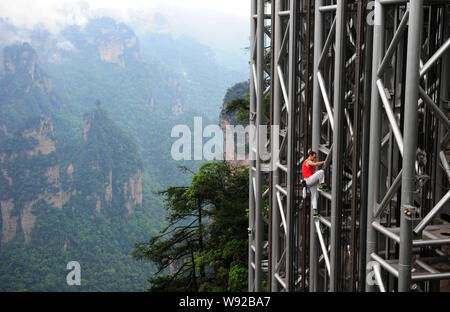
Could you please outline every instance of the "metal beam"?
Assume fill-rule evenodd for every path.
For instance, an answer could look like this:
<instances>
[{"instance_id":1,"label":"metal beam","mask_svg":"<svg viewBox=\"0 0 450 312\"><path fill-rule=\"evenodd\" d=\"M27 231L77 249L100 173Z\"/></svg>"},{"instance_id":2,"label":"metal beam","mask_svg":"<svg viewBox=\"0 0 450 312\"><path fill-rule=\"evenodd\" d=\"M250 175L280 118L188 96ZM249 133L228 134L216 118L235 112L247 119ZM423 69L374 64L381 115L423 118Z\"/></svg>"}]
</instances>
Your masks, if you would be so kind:
<instances>
[{"instance_id":1,"label":"metal beam","mask_svg":"<svg viewBox=\"0 0 450 312\"><path fill-rule=\"evenodd\" d=\"M371 260L371 255L376 252L377 240L375 229L371 226L374 220L374 212L376 208L379 194L380 160L381 124L381 116L380 97L377 88L376 80L378 79L377 74L380 63L381 64L384 47L385 15L384 9L379 0L375 0L375 16L373 44L371 101L370 126L369 161L368 184L367 222L366 253L367 266ZM365 287L366 291L370 292L375 291L374 286L366 283Z\"/></svg>"},{"instance_id":2,"label":"metal beam","mask_svg":"<svg viewBox=\"0 0 450 312\"><path fill-rule=\"evenodd\" d=\"M340 272L341 258L341 223L342 200L343 196L342 191L343 184L342 180L343 168L344 127L345 83L345 58L346 26L346 10L347 0L342 0L337 3L336 18L336 44L334 76L334 120L333 143L332 174L332 189L331 191L333 199L331 203L331 254L330 259L331 263L330 286L330 291L334 292L340 290L341 270Z\"/></svg>"},{"instance_id":3,"label":"metal beam","mask_svg":"<svg viewBox=\"0 0 450 312\"><path fill-rule=\"evenodd\" d=\"M408 41L406 69L405 100L404 145L402 187L400 234L401 239L399 260L399 292L405 292L410 291L411 281L412 257L412 221L402 211L410 206L414 206L414 199L416 172L415 168L416 152L418 144L417 140L418 132L418 112L417 108L418 98L420 61L421 41L423 18L423 0L410 1L410 20L408 32Z\"/></svg>"},{"instance_id":4,"label":"metal beam","mask_svg":"<svg viewBox=\"0 0 450 312\"><path fill-rule=\"evenodd\" d=\"M313 77L313 96L312 119L311 121L312 125L312 140L311 149L314 151L318 151L320 146L321 130L322 101L320 93L320 88L317 76L320 64L319 62L319 58L322 52L323 45L324 17L318 10L315 10L314 25L314 54ZM310 242L309 257L310 261L309 266L309 291L319 291L318 258L318 244L315 226L310 226ZM315 6L318 7L323 6L325 0L315 0ZM309 223L313 225L314 219L311 213ZM320 209L320 199L317 207Z\"/></svg>"},{"instance_id":5,"label":"metal beam","mask_svg":"<svg viewBox=\"0 0 450 312\"><path fill-rule=\"evenodd\" d=\"M414 229L414 233L418 234L422 232L425 227L430 223L441 210L443 208L450 198L450 192L449 190L446 194L436 205L422 220Z\"/></svg>"}]
</instances>

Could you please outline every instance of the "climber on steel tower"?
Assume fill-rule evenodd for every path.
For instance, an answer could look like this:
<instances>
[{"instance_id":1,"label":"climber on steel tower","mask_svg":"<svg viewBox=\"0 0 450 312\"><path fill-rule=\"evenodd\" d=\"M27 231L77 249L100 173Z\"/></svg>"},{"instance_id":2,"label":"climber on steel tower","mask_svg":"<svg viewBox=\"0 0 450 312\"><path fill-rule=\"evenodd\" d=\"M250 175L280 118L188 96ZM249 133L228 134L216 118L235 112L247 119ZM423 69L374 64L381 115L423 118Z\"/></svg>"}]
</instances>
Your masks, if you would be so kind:
<instances>
[{"instance_id":1,"label":"climber on steel tower","mask_svg":"<svg viewBox=\"0 0 450 312\"><path fill-rule=\"evenodd\" d=\"M308 158L303 162L302 169L302 175L307 187L310 189L311 197L311 204L313 211L314 218L318 218L320 215L317 208L319 193L318 195L318 190L324 191L328 191L328 187L325 183L325 174L324 170L319 170L315 172L315 168L326 163L324 161L315 162L317 156L317 152L312 151L308 154Z\"/></svg>"}]
</instances>

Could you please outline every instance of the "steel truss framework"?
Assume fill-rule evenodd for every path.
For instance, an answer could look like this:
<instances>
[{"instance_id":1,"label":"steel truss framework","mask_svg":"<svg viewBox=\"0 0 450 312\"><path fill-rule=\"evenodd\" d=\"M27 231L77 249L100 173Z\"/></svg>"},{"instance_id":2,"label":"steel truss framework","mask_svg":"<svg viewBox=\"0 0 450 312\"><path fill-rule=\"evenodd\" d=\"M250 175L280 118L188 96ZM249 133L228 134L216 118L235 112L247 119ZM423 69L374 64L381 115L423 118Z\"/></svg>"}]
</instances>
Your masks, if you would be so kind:
<instances>
[{"instance_id":1,"label":"steel truss framework","mask_svg":"<svg viewBox=\"0 0 450 312\"><path fill-rule=\"evenodd\" d=\"M270 0L251 0L250 124L258 128L269 127L271 132L258 131L250 138L249 247L249 291L262 291L265 280L269 291L440 291L440 281L450 279L450 224L441 214L450 212L450 122L449 118L450 90L450 1L426 0ZM317 151L320 159L325 159L324 171L331 192L320 192L319 205L321 217L315 220L311 213L309 196L302 198L301 165L309 150Z\"/></svg>"}]
</instances>

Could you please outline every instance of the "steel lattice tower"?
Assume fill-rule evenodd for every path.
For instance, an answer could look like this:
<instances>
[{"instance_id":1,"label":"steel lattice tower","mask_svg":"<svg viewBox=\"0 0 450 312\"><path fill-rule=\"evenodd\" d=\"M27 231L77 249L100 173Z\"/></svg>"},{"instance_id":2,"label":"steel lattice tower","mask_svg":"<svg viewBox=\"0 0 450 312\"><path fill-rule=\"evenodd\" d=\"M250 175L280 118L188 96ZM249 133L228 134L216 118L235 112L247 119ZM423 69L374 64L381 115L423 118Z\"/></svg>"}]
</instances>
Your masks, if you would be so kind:
<instances>
[{"instance_id":1,"label":"steel lattice tower","mask_svg":"<svg viewBox=\"0 0 450 312\"><path fill-rule=\"evenodd\" d=\"M450 113L450 1L434 0L251 0L250 122L256 129L269 128L271 132L258 131L250 138L249 243L249 291L263 291L265 282L269 291L449 291L449 285L441 282L450 279L450 221L441 214L450 214ZM323 167L331 192L320 191L319 206L321 217L313 220L309 196L302 198L301 166L309 150L318 151L318 158L326 161Z\"/></svg>"}]
</instances>

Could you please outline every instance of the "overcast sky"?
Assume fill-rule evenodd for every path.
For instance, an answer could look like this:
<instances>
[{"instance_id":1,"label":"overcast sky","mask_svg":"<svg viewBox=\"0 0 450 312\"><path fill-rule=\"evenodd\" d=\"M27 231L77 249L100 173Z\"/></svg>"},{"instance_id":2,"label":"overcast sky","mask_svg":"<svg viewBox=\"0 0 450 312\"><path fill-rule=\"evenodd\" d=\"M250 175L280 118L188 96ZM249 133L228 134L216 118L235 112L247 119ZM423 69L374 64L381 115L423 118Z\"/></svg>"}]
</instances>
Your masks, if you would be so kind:
<instances>
[{"instance_id":1,"label":"overcast sky","mask_svg":"<svg viewBox=\"0 0 450 312\"><path fill-rule=\"evenodd\" d=\"M38 25L44 26L53 32L57 32L63 27L69 24L75 24L82 25L91 17L107 15L126 23L142 27L136 31L143 31L143 27L153 30L158 30L155 26L155 13L160 13L166 23L164 29L176 35L187 34L195 37L202 42L222 49L231 48L243 48L248 45L250 5L250 0L0 0L0 16L17 26L32 28Z\"/></svg>"}]
</instances>

